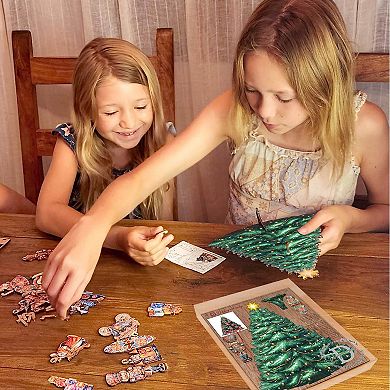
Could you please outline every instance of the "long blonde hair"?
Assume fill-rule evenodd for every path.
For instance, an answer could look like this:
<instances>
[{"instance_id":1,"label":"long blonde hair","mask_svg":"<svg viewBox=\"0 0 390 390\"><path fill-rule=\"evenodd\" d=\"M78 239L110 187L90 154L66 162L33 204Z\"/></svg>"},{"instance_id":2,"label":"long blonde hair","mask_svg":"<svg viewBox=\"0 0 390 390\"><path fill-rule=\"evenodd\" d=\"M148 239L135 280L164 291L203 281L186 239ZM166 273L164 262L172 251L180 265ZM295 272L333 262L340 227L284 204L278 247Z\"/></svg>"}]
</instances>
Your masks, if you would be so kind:
<instances>
[{"instance_id":1,"label":"long blonde hair","mask_svg":"<svg viewBox=\"0 0 390 390\"><path fill-rule=\"evenodd\" d=\"M135 46L124 40L113 38L96 38L86 45L79 55L74 73L73 86L73 107L72 120L75 131L76 143L76 151L80 174L80 205L84 212L88 210L107 186L113 181L112 170L112 160L103 140L95 129L95 122L97 117L96 96L96 90L108 77L112 76L122 81L145 85L149 91L154 117L152 125L136 147L132 149L132 166L138 165L165 144L166 134L160 88L156 72L150 60ZM143 219L157 219L162 205L162 198L163 192L167 188L160 188L147 198L140 206Z\"/></svg>"},{"instance_id":2,"label":"long blonde hair","mask_svg":"<svg viewBox=\"0 0 390 390\"><path fill-rule=\"evenodd\" d=\"M319 143L324 157L332 161L334 176L340 176L351 149L355 119L353 93L354 80L352 48L348 40L345 25L339 10L332 0L264 0L254 11L242 32L237 47L233 72L233 91L235 104L232 115L234 126L231 130L231 138L236 146L243 142L250 126L252 112L245 95L244 62L244 54L258 50L263 50L273 57L285 68L290 84L296 92L297 98L308 113L307 127L312 129L314 140Z\"/></svg>"}]
</instances>

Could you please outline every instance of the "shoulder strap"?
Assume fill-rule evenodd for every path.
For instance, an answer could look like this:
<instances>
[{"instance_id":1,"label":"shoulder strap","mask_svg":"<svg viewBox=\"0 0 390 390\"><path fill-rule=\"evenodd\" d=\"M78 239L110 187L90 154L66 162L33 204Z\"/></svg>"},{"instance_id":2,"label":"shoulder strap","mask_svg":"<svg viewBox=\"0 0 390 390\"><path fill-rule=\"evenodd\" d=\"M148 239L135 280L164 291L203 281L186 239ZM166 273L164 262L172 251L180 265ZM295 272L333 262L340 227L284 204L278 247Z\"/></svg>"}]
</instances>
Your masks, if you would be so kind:
<instances>
[{"instance_id":1,"label":"shoulder strap","mask_svg":"<svg viewBox=\"0 0 390 390\"><path fill-rule=\"evenodd\" d=\"M61 137L68 145L72 150L74 153L76 148L74 133L74 129L71 123L63 123L58 125L57 125L55 129L52 131L52 135L56 135Z\"/></svg>"},{"instance_id":2,"label":"shoulder strap","mask_svg":"<svg viewBox=\"0 0 390 390\"><path fill-rule=\"evenodd\" d=\"M364 104L367 99L367 94L364 92L359 90L359 91L356 92L354 96L354 108L356 113L358 113Z\"/></svg>"},{"instance_id":3,"label":"shoulder strap","mask_svg":"<svg viewBox=\"0 0 390 390\"><path fill-rule=\"evenodd\" d=\"M166 122L165 127L166 125L166 130L171 134L174 136L178 135L177 134L177 131L173 123L171 122Z\"/></svg>"}]
</instances>

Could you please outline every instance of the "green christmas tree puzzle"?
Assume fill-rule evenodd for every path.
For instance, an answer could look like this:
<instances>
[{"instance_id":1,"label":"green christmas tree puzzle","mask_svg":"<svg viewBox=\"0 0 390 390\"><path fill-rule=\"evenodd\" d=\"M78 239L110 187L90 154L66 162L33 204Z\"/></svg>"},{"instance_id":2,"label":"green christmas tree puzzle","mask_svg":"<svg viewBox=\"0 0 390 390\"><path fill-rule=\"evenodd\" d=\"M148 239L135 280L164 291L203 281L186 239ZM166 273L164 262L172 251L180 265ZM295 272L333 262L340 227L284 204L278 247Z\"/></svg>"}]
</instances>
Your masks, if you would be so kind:
<instances>
[{"instance_id":1,"label":"green christmas tree puzzle","mask_svg":"<svg viewBox=\"0 0 390 390\"><path fill-rule=\"evenodd\" d=\"M275 220L257 224L229 234L215 240L208 245L212 247L220 248L238 255L242 257L248 257L254 260L259 260L268 266L272 266L289 273L297 273L304 278L318 276L318 271L314 270L319 255L319 251L318 247L321 230L319 228L308 234L304 235L300 234L297 230L311 219L313 215L302 215Z\"/></svg>"},{"instance_id":2,"label":"green christmas tree puzzle","mask_svg":"<svg viewBox=\"0 0 390 390\"><path fill-rule=\"evenodd\" d=\"M260 308L255 303L249 313L253 352L256 364L260 373L260 390L286 390L316 382L329 376L340 368L353 357L353 352L350 347L335 343L329 337L324 337L313 331L308 330L277 314L265 308ZM330 354L325 351L341 349L337 354Z\"/></svg>"}]
</instances>

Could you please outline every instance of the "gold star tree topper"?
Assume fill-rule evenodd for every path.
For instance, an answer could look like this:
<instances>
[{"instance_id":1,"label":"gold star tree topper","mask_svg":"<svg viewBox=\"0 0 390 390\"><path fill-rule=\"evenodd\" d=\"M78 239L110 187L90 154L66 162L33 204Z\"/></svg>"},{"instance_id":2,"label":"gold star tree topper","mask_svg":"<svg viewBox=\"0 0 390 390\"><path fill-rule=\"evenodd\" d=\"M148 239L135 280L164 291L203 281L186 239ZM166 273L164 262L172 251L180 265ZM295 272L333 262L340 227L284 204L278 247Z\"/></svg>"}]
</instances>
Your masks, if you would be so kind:
<instances>
[{"instance_id":1,"label":"gold star tree topper","mask_svg":"<svg viewBox=\"0 0 390 390\"><path fill-rule=\"evenodd\" d=\"M259 306L257 303L253 302L252 302L248 304L247 307L250 310L256 310L260 307Z\"/></svg>"}]
</instances>

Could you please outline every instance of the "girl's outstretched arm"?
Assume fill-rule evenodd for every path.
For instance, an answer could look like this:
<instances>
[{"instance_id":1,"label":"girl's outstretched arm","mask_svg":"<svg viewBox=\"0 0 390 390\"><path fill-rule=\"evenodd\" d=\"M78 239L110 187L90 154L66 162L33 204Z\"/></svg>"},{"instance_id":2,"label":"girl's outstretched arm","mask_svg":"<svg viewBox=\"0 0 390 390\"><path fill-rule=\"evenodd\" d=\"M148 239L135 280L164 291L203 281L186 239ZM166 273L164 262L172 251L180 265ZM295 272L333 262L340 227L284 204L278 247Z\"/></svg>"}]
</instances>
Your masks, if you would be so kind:
<instances>
[{"instance_id":1,"label":"girl's outstretched arm","mask_svg":"<svg viewBox=\"0 0 390 390\"><path fill-rule=\"evenodd\" d=\"M71 228L84 215L68 205L69 199L76 176L77 172L77 161L72 151L62 138L58 138L53 154L51 163L40 192L36 216L36 221L37 227L41 230L59 237L63 237ZM154 238L157 233L164 229L161 227L149 227L139 226L133 227L113 226L108 233L103 245L108 248L124 251L136 261L144 265L155 265L162 261L167 250L166 246L173 238L172 234L166 237L159 236Z\"/></svg>"},{"instance_id":2,"label":"girl's outstretched arm","mask_svg":"<svg viewBox=\"0 0 390 390\"><path fill-rule=\"evenodd\" d=\"M86 215L82 216L58 245L47 261L43 276L43 286L47 292L60 317L65 318L68 307L78 299L91 278L99 257L103 243L112 225L119 221L156 189L197 162L209 153L228 137L227 119L232 99L231 92L226 92L208 105L189 126L171 142L155 153L143 163L131 172L120 177L109 185Z\"/></svg>"},{"instance_id":3,"label":"girl's outstretched arm","mask_svg":"<svg viewBox=\"0 0 390 390\"><path fill-rule=\"evenodd\" d=\"M170 221L174 219L175 215L174 209L175 207L175 201L177 204L176 193L177 189L175 187L175 180L172 178L167 184L163 186L164 189L161 209L159 213L158 218L160 220ZM168 134L165 144L172 142L175 138L172 134Z\"/></svg>"},{"instance_id":4,"label":"girl's outstretched arm","mask_svg":"<svg viewBox=\"0 0 390 390\"><path fill-rule=\"evenodd\" d=\"M338 247L344 233L356 233L374 231L388 231L389 226L389 130L386 117L382 110L372 103L366 101L357 119L355 147L353 153L361 169L360 173L367 189L369 205L364 211L351 206L341 205L328 206L319 211L310 222L299 230L303 234L311 232L321 225L323 238L320 245L321 254Z\"/></svg>"}]
</instances>

